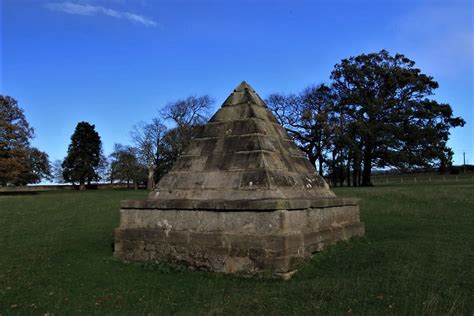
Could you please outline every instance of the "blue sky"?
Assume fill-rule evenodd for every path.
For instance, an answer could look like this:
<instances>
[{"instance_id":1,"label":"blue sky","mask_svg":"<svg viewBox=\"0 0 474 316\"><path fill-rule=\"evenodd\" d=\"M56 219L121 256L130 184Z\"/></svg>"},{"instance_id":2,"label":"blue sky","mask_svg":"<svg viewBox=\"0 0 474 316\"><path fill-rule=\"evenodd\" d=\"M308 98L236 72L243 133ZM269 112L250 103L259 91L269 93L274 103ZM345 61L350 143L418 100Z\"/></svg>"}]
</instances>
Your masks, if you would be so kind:
<instances>
[{"instance_id":1,"label":"blue sky","mask_svg":"<svg viewBox=\"0 0 474 316\"><path fill-rule=\"evenodd\" d=\"M414 61L423 72L434 77L441 84L434 97L439 101L451 104L456 115L465 118L467 126L453 130L450 143L455 152L455 163L461 164L463 150L469 163L474 163L474 50L473 1L354 0L296 1L152 0L1 0L1 68L0 93L12 96L18 100L37 135L32 144L47 152L52 160L63 158L76 124L81 120L93 123L101 136L105 154L110 154L114 143L130 143L129 133L135 123L151 120L165 103L193 94L209 94L216 99L216 110L236 85L246 79L263 98L273 92L298 92L308 85L327 82L334 65L344 58L385 49L392 53L402 53Z\"/></svg>"}]
</instances>

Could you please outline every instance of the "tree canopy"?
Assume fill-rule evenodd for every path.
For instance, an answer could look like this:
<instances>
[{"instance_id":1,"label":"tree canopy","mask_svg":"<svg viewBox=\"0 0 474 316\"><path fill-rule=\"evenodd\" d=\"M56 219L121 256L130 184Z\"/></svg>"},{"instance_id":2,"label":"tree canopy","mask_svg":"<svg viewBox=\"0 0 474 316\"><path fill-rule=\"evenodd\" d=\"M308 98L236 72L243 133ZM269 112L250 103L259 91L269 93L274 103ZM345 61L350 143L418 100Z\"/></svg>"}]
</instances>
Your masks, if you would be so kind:
<instances>
[{"instance_id":1,"label":"tree canopy","mask_svg":"<svg viewBox=\"0 0 474 316\"><path fill-rule=\"evenodd\" d=\"M22 110L19 106L16 100L8 96L0 96L0 185L25 185L31 183L38 183L44 178L48 179L50 176L50 168L48 155L36 148L30 147L30 141L34 136L34 130L29 124Z\"/></svg>"},{"instance_id":2,"label":"tree canopy","mask_svg":"<svg viewBox=\"0 0 474 316\"><path fill-rule=\"evenodd\" d=\"M147 181L147 167L139 162L138 149L131 146L126 146L119 144L115 144L114 150L110 156L111 160L110 167L110 178L111 182L116 180L126 182L128 187L130 187L130 183L133 183L135 189L137 189L139 184Z\"/></svg>"},{"instance_id":3,"label":"tree canopy","mask_svg":"<svg viewBox=\"0 0 474 316\"><path fill-rule=\"evenodd\" d=\"M450 128L464 125L464 120L454 116L450 105L438 102L430 98L439 84L430 76L424 74L415 66L415 62L400 54L390 55L385 49L377 53L365 54L343 60L336 65L331 75L332 83L338 98L337 114L347 116L350 127L350 136L352 144L357 143L359 154L362 166L362 185L369 185L372 167L390 167L403 168L425 166L435 163L445 164L447 161L451 161L452 151L447 145Z\"/></svg>"},{"instance_id":4,"label":"tree canopy","mask_svg":"<svg viewBox=\"0 0 474 316\"><path fill-rule=\"evenodd\" d=\"M450 163L453 153L447 144L451 128L464 125L464 119L455 117L449 104L440 103L432 98L439 84L415 66L415 62L400 54L390 55L385 49L377 53L365 54L345 59L335 66L331 74L331 86L322 85L309 87L297 95L272 94L267 100L267 104L294 138L313 164L318 162L320 174L324 164L330 173L349 183L352 173L352 184L357 185L371 185L370 180L372 169L389 167L404 169L437 165L442 168Z\"/></svg>"},{"instance_id":5,"label":"tree canopy","mask_svg":"<svg viewBox=\"0 0 474 316\"><path fill-rule=\"evenodd\" d=\"M90 182L99 180L99 176L98 173L102 156L102 146L100 136L95 130L95 125L92 125L87 122L80 122L77 125L71 139L67 154L62 164L63 172L63 177L65 181L73 183L79 183L81 189L85 189L85 184Z\"/></svg>"}]
</instances>

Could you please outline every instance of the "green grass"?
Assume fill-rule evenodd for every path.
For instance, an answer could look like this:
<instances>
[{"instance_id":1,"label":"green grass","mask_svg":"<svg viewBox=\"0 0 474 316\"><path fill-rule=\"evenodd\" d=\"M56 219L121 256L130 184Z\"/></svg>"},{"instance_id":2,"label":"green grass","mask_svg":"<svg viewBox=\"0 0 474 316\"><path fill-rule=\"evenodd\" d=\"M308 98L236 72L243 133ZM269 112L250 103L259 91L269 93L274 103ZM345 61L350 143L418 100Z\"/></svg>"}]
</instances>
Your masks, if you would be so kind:
<instances>
[{"instance_id":1,"label":"green grass","mask_svg":"<svg viewBox=\"0 0 474 316\"><path fill-rule=\"evenodd\" d=\"M362 219L366 225L366 237L341 243L319 254L290 281L246 278L171 268L164 265L148 266L136 264L125 264L112 257L112 231L118 224L118 206L121 199L144 198L147 192L123 191L55 192L17 196L0 196L0 314L52 314L59 315L82 314L269 314L280 315L323 314L351 314L474 315L474 184L451 183L442 185L388 186L369 188L335 188L339 196L352 196L361 198Z\"/></svg>"}]
</instances>

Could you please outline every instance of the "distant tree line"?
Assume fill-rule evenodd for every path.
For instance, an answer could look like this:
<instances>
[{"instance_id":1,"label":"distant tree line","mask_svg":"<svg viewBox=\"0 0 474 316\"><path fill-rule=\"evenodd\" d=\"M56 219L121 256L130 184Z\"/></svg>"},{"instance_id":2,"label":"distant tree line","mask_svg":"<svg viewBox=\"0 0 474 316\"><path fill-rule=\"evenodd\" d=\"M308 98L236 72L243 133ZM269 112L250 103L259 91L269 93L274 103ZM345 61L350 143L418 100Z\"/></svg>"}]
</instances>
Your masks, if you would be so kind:
<instances>
[{"instance_id":1,"label":"distant tree line","mask_svg":"<svg viewBox=\"0 0 474 316\"><path fill-rule=\"evenodd\" d=\"M57 182L78 182L81 189L92 181L104 181L126 183L128 188L133 186L136 190L140 185L152 189L159 179L168 171L184 150L196 133L197 128L208 120L208 109L214 102L210 96L203 96L191 96L171 102L164 106L157 117L152 118L150 122L140 122L134 126L130 134L133 145L115 144L113 152L106 158L102 153L102 146L99 136L92 125L86 122L79 123L71 139L67 155L63 162L59 161L54 163L53 172ZM166 126L164 122L168 122L171 127Z\"/></svg>"},{"instance_id":2,"label":"distant tree line","mask_svg":"<svg viewBox=\"0 0 474 316\"><path fill-rule=\"evenodd\" d=\"M274 93L268 96L265 102L321 175L329 176L332 182L342 185L365 186L371 185L371 174L373 169L395 168L403 172L419 168L436 167L443 171L451 165L453 150L447 146L450 128L465 125L464 119L453 116L451 105L438 102L430 98L438 87L438 83L415 67L415 62L400 54L392 55L383 50L377 53L364 54L346 59L335 65L330 77L331 83L309 86L297 94ZM50 164L47 154L31 146L29 142L34 134L17 102L8 96L0 96L0 185L23 185L47 179L77 184L80 190L97 181L121 182L136 188L140 185L151 189L170 168L196 134L199 127L207 121L210 108L215 101L207 95L179 99L164 106L157 116L148 121L136 124L130 133L132 145L115 144L113 152L106 158L103 153L101 139L94 126L87 122L80 122L73 133L66 157Z\"/></svg>"},{"instance_id":3,"label":"distant tree line","mask_svg":"<svg viewBox=\"0 0 474 316\"><path fill-rule=\"evenodd\" d=\"M62 183L72 183L82 190L89 186L94 182L102 181L121 182L136 188L140 185L145 185L149 188L153 188L155 183L166 173L194 136L198 126L204 124L208 118L208 110L214 102L210 96L192 96L169 103L161 110L158 116L154 118L148 123L142 122L135 125L130 133L133 146L119 144L115 144L113 152L107 157L103 154L101 138L93 125L87 122L79 122L72 134L66 157L62 160L57 160L51 163L47 154L35 148L30 146L30 141L34 136L34 130L29 125L22 110L18 105L17 101L7 96L0 96L0 186L33 184L46 180ZM169 123L167 128L165 122Z\"/></svg>"}]
</instances>

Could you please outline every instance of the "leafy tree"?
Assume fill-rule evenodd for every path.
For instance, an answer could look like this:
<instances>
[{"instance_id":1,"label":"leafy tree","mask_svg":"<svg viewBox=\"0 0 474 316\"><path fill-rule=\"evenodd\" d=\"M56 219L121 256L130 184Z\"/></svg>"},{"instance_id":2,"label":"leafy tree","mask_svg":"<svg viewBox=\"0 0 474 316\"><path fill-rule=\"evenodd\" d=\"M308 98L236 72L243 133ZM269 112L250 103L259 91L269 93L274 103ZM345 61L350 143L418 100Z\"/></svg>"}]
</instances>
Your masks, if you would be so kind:
<instances>
[{"instance_id":1,"label":"leafy tree","mask_svg":"<svg viewBox=\"0 0 474 316\"><path fill-rule=\"evenodd\" d=\"M454 117L450 106L427 98L433 95L438 83L415 67L415 62L400 54L393 56L383 49L378 53L364 54L342 60L332 71L331 78L339 100L337 112L348 116L347 127L350 132L351 146L360 150L360 157L354 159L354 163L361 165L362 173L361 185L371 185L370 178L373 166L405 168L417 166L425 166L436 163L442 164L451 159L452 151L447 145L450 127L464 126L465 121L458 117ZM358 151L353 151L354 156L358 156Z\"/></svg>"},{"instance_id":2,"label":"leafy tree","mask_svg":"<svg viewBox=\"0 0 474 316\"><path fill-rule=\"evenodd\" d=\"M323 84L316 86L310 86L298 95L290 94L292 95L273 94L268 97L266 102L269 107L283 126L284 126L303 152L305 152L308 158L313 165L318 165L319 174L323 175L323 165L327 160L326 153L331 146L333 129L331 117L333 116L334 97L330 88Z\"/></svg>"},{"instance_id":3,"label":"leafy tree","mask_svg":"<svg viewBox=\"0 0 474 316\"><path fill-rule=\"evenodd\" d=\"M78 182L81 190L85 189L85 184L95 180L99 180L98 169L101 159L102 146L100 136L95 130L95 125L92 125L86 122L79 122L71 138L71 142L69 146L67 155L62 164L64 181L74 183Z\"/></svg>"},{"instance_id":4,"label":"leafy tree","mask_svg":"<svg viewBox=\"0 0 474 316\"><path fill-rule=\"evenodd\" d=\"M16 100L8 96L0 96L0 185L24 185L30 183L36 183L40 182L42 178L48 178L50 175L48 155L35 148L30 148L30 139L34 137L34 130L30 127L22 110L18 105Z\"/></svg>"},{"instance_id":5,"label":"leafy tree","mask_svg":"<svg viewBox=\"0 0 474 316\"><path fill-rule=\"evenodd\" d=\"M14 184L20 182L28 172L28 157L29 141L34 135L34 130L29 125L24 115L23 111L18 105L16 100L8 96L0 96L0 183L4 186L8 184Z\"/></svg>"},{"instance_id":6,"label":"leafy tree","mask_svg":"<svg viewBox=\"0 0 474 316\"><path fill-rule=\"evenodd\" d=\"M29 149L28 154L28 161L29 165L28 167L29 171L26 176L23 180L23 184L34 183L39 183L42 179L51 180L52 178L52 173L48 155L44 152L43 152L38 149L33 147Z\"/></svg>"},{"instance_id":7,"label":"leafy tree","mask_svg":"<svg viewBox=\"0 0 474 316\"><path fill-rule=\"evenodd\" d=\"M111 161L111 168L110 177L112 182L115 180L123 181L127 183L127 187L130 187L130 183L133 182L135 189L138 189L138 184L147 181L147 167L139 163L138 154L138 150L135 148L130 146L126 146L119 144L115 144L113 153L110 155Z\"/></svg>"}]
</instances>

